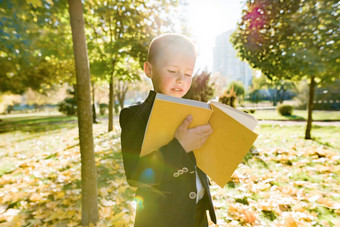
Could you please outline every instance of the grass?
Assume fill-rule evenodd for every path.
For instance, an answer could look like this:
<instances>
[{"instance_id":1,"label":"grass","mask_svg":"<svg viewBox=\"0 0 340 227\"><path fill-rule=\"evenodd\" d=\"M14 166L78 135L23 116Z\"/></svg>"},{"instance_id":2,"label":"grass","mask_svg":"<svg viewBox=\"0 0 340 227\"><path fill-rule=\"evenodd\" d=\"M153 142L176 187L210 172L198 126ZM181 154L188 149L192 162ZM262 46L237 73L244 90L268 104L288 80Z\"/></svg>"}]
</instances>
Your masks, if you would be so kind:
<instances>
[{"instance_id":1,"label":"grass","mask_svg":"<svg viewBox=\"0 0 340 227\"><path fill-rule=\"evenodd\" d=\"M340 213L337 207L340 200L340 140L339 136L340 126L332 125L313 126L312 131L313 140L303 140L305 125L283 124L258 124L256 131L259 135L252 151L238 168L232 178L224 188L220 188L213 182L211 190L220 226L296 226L336 226ZM28 116L5 117L0 126L7 125L7 131L0 132L0 204L6 209L0 213L0 226L7 223L14 211L21 211L13 220L20 222L22 226L79 226L81 201L80 192L80 158L77 125L75 119L64 116ZM132 204L134 189L128 187L125 180L120 150L119 127L116 123L114 132L107 133L106 120L94 126L94 137L98 178L98 195L100 211L100 226L124 226L118 222L132 224L134 209ZM45 130L36 130L41 127Z\"/></svg>"},{"instance_id":2,"label":"grass","mask_svg":"<svg viewBox=\"0 0 340 227\"><path fill-rule=\"evenodd\" d=\"M238 219L238 224L231 226L250 226L251 217L255 216L259 222L252 223L256 226L339 226L340 213L329 205L340 201L340 188L335 185L340 185L340 175L339 168L333 170L333 168L340 165L340 140L339 136L340 126L313 126L312 133L314 140L303 140L305 125L261 124L255 130L260 135L254 145L253 152L249 152L245 161L236 171L232 179L225 188L227 196L220 196L229 204L227 209L221 208L217 210L218 215L227 223L236 223L234 219ZM304 220L295 217L299 215L306 215Z\"/></svg>"},{"instance_id":3,"label":"grass","mask_svg":"<svg viewBox=\"0 0 340 227\"><path fill-rule=\"evenodd\" d=\"M31 132L50 131L55 129L72 127L77 119L77 116L66 116L58 114L53 115L49 115L45 113L37 114L15 115L13 116L9 115L2 117L0 123L0 133L19 130L25 132Z\"/></svg>"},{"instance_id":4,"label":"grass","mask_svg":"<svg viewBox=\"0 0 340 227\"><path fill-rule=\"evenodd\" d=\"M8 132L12 131L16 131L18 130L24 132L42 132L55 130L65 128L71 128L77 126L77 116L66 116L60 113L56 112L51 113L45 112L40 113L22 114L4 115L0 117L0 133ZM99 120L105 118L105 117L101 116L96 118Z\"/></svg>"},{"instance_id":5,"label":"grass","mask_svg":"<svg viewBox=\"0 0 340 227\"><path fill-rule=\"evenodd\" d=\"M3 176L1 175L6 174L12 172L16 168L14 163L1 160L0 163L0 176Z\"/></svg>"},{"instance_id":6,"label":"grass","mask_svg":"<svg viewBox=\"0 0 340 227\"><path fill-rule=\"evenodd\" d=\"M290 125L288 126L284 124L260 124L255 131L262 137L269 137L263 140L258 140L255 144L262 147L268 148L276 146L292 146L296 138L297 139L303 139L306 126L304 125ZM313 140L307 141L305 142L310 143L318 143L319 145L323 145L336 150L340 150L340 137L339 133L340 129L340 126L324 126L312 125L312 130L311 132Z\"/></svg>"},{"instance_id":7,"label":"grass","mask_svg":"<svg viewBox=\"0 0 340 227\"><path fill-rule=\"evenodd\" d=\"M261 120L307 120L307 111L305 110L293 110L293 115L289 116L283 116L279 114L277 110L256 110L254 114L252 114L256 119ZM313 120L320 121L340 121L340 111L326 111L314 110L313 113Z\"/></svg>"}]
</instances>

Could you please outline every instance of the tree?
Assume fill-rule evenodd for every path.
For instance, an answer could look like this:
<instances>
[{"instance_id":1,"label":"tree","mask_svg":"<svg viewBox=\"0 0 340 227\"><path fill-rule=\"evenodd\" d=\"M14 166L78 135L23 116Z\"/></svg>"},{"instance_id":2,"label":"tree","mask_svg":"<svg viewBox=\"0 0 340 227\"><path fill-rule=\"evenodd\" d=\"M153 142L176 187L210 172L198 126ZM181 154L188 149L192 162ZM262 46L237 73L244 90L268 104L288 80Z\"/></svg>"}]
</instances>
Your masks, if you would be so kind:
<instances>
[{"instance_id":1,"label":"tree","mask_svg":"<svg viewBox=\"0 0 340 227\"><path fill-rule=\"evenodd\" d=\"M86 15L86 21L88 30L90 62L93 69L93 74L101 79L109 82L109 122L108 129L110 132L113 128L113 115L114 95L115 87L114 82L118 80L120 84L124 81L131 82L138 78L133 75L137 72L126 75L118 74L117 71L124 73L118 65L128 62L131 57L142 66L147 54L147 47L153 37L162 32L165 32L171 20L166 16L175 1L170 0L160 1L153 1L149 0L145 1L120 0L116 1L110 0L98 0L96 1L89 1L85 3ZM123 66L126 68L125 72L130 70L128 65Z\"/></svg>"},{"instance_id":2,"label":"tree","mask_svg":"<svg viewBox=\"0 0 340 227\"><path fill-rule=\"evenodd\" d=\"M239 98L239 102L241 102L244 98L245 95L245 91L244 86L242 81L233 81L228 85L228 89L229 91L232 90L237 94L235 95Z\"/></svg>"},{"instance_id":3,"label":"tree","mask_svg":"<svg viewBox=\"0 0 340 227\"><path fill-rule=\"evenodd\" d=\"M275 106L279 103L283 103L284 100L286 96L287 91L295 88L295 84L291 81L286 80L282 79L278 80L271 80L267 78L264 74L261 74L261 76L253 78L252 84L251 87L252 91L249 95L253 100L259 98L260 98L259 93L254 91L257 91L257 89L266 89L269 98L272 102L274 107Z\"/></svg>"},{"instance_id":4,"label":"tree","mask_svg":"<svg viewBox=\"0 0 340 227\"><path fill-rule=\"evenodd\" d=\"M95 84L92 80L91 84L92 90L92 105L93 123L98 123L97 120L96 110L95 103Z\"/></svg>"},{"instance_id":5,"label":"tree","mask_svg":"<svg viewBox=\"0 0 340 227\"><path fill-rule=\"evenodd\" d=\"M340 66L339 62L340 56L340 43L337 41L339 20L338 13L338 0L291 0L281 1L277 0L273 1L261 0L247 0L246 4L246 8L243 12L242 20L238 25L237 29L232 36L231 40L239 55L243 60L247 60L252 67L261 70L269 79L274 80L287 79L294 80L309 79L309 88L308 117L305 135L305 139L311 139L311 130L314 90L316 85L331 82L339 77Z\"/></svg>"},{"instance_id":6,"label":"tree","mask_svg":"<svg viewBox=\"0 0 340 227\"><path fill-rule=\"evenodd\" d=\"M9 92L21 94L28 88L41 92L63 82L74 82L74 65L72 57L71 36L70 26L66 18L67 8L65 1L53 0L39 0L22 2L22 1L15 0L13 1L0 1L0 22L1 26L0 47L0 63L2 67L0 74L0 92Z\"/></svg>"},{"instance_id":7,"label":"tree","mask_svg":"<svg viewBox=\"0 0 340 227\"><path fill-rule=\"evenodd\" d=\"M84 26L83 12L81 0L68 0L71 26L76 67L77 90L78 118L79 135L81 158L81 167L82 189L82 225L88 225L91 223L95 224L98 219L98 209L97 188L96 169L94 153L92 118L91 102L90 81L90 72L87 51Z\"/></svg>"},{"instance_id":8,"label":"tree","mask_svg":"<svg viewBox=\"0 0 340 227\"><path fill-rule=\"evenodd\" d=\"M211 75L212 74L208 72L204 70L203 71L196 73L192 80L192 84L189 90L185 96L183 98L191 99L200 101L204 102L208 102L211 98L213 98L215 92L214 85L215 84L210 81Z\"/></svg>"},{"instance_id":9,"label":"tree","mask_svg":"<svg viewBox=\"0 0 340 227\"><path fill-rule=\"evenodd\" d=\"M268 87L271 92L271 98L274 106L275 106L279 103L280 104L282 104L285 98L286 94L286 93L289 89L293 89L295 86L293 82L281 79L282 80L278 80L270 81L270 84L269 82Z\"/></svg>"},{"instance_id":10,"label":"tree","mask_svg":"<svg viewBox=\"0 0 340 227\"><path fill-rule=\"evenodd\" d=\"M261 94L259 90L255 89L251 89L248 95L248 100L253 103L257 103L261 101L263 99L263 95Z\"/></svg>"},{"instance_id":11,"label":"tree","mask_svg":"<svg viewBox=\"0 0 340 227\"><path fill-rule=\"evenodd\" d=\"M130 83L140 81L140 74L143 73L140 69L139 63L137 62L132 58L126 58L125 62L118 62L116 66L116 70L114 76L115 84L113 89L115 94L117 103L118 103L122 110L123 107L124 109L124 105L126 94L129 88ZM115 106L117 105L116 103Z\"/></svg>"},{"instance_id":12,"label":"tree","mask_svg":"<svg viewBox=\"0 0 340 227\"><path fill-rule=\"evenodd\" d=\"M236 93L233 88L232 86L230 90L226 90L223 95L219 97L219 102L221 102L222 103L230 106L236 108L235 102L236 102L237 97Z\"/></svg>"}]
</instances>

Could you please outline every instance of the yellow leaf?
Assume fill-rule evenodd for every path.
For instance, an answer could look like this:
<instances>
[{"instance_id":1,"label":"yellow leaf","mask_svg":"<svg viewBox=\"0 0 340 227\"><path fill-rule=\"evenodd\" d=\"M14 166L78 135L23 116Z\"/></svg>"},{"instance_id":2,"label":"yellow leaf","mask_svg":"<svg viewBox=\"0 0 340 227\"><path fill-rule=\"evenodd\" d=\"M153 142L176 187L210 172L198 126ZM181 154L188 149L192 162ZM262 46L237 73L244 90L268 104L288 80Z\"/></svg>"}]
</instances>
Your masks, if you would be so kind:
<instances>
[{"instance_id":1,"label":"yellow leaf","mask_svg":"<svg viewBox=\"0 0 340 227\"><path fill-rule=\"evenodd\" d=\"M335 203L335 202L327 198L320 198L318 201L319 203L327 207L328 208L332 208Z\"/></svg>"},{"instance_id":2,"label":"yellow leaf","mask_svg":"<svg viewBox=\"0 0 340 227\"><path fill-rule=\"evenodd\" d=\"M289 216L290 217L287 217L285 221L285 225L283 226L290 227L299 227L298 223L297 222L293 217Z\"/></svg>"},{"instance_id":3,"label":"yellow leaf","mask_svg":"<svg viewBox=\"0 0 340 227\"><path fill-rule=\"evenodd\" d=\"M19 214L20 210L11 208L9 209L5 212L5 213L0 216L1 218L0 220L2 221L4 220L8 222L10 222Z\"/></svg>"},{"instance_id":4,"label":"yellow leaf","mask_svg":"<svg viewBox=\"0 0 340 227\"><path fill-rule=\"evenodd\" d=\"M125 192L127 187L125 186L120 186L118 189L118 194L123 194L121 193Z\"/></svg>"},{"instance_id":5,"label":"yellow leaf","mask_svg":"<svg viewBox=\"0 0 340 227\"><path fill-rule=\"evenodd\" d=\"M43 197L44 196L40 193L33 193L30 197L29 199L31 200L29 201L36 202L42 199Z\"/></svg>"},{"instance_id":6,"label":"yellow leaf","mask_svg":"<svg viewBox=\"0 0 340 227\"><path fill-rule=\"evenodd\" d=\"M105 207L101 209L100 212L102 217L106 218L112 216L112 212L113 214L112 209L111 207Z\"/></svg>"},{"instance_id":7,"label":"yellow leaf","mask_svg":"<svg viewBox=\"0 0 340 227\"><path fill-rule=\"evenodd\" d=\"M51 201L47 203L46 202L46 207L53 209L57 207L58 203L59 202Z\"/></svg>"},{"instance_id":8,"label":"yellow leaf","mask_svg":"<svg viewBox=\"0 0 340 227\"><path fill-rule=\"evenodd\" d=\"M65 194L62 190L61 192L56 193L54 196L55 199L60 199L65 197Z\"/></svg>"},{"instance_id":9,"label":"yellow leaf","mask_svg":"<svg viewBox=\"0 0 340 227\"><path fill-rule=\"evenodd\" d=\"M99 195L102 197L106 197L109 193L108 194L108 189L104 187L102 188L100 188L99 191Z\"/></svg>"},{"instance_id":10,"label":"yellow leaf","mask_svg":"<svg viewBox=\"0 0 340 227\"><path fill-rule=\"evenodd\" d=\"M113 223L114 225L114 227L122 227L127 226L128 222L124 220L119 220L121 221L117 221Z\"/></svg>"},{"instance_id":11,"label":"yellow leaf","mask_svg":"<svg viewBox=\"0 0 340 227\"><path fill-rule=\"evenodd\" d=\"M297 211L302 212L306 209L299 203L297 203L293 208L294 211Z\"/></svg>"},{"instance_id":12,"label":"yellow leaf","mask_svg":"<svg viewBox=\"0 0 340 227\"><path fill-rule=\"evenodd\" d=\"M123 217L125 213L123 212L121 212L115 215L111 218L112 222L116 223L117 222Z\"/></svg>"},{"instance_id":13,"label":"yellow leaf","mask_svg":"<svg viewBox=\"0 0 340 227\"><path fill-rule=\"evenodd\" d=\"M39 7L43 6L42 5L42 1L40 0L26 0L27 5L28 4L32 4L32 5L34 8Z\"/></svg>"},{"instance_id":14,"label":"yellow leaf","mask_svg":"<svg viewBox=\"0 0 340 227\"><path fill-rule=\"evenodd\" d=\"M241 213L243 213L245 221L248 223L254 223L257 219L257 218L254 211L246 210L246 209Z\"/></svg>"}]
</instances>

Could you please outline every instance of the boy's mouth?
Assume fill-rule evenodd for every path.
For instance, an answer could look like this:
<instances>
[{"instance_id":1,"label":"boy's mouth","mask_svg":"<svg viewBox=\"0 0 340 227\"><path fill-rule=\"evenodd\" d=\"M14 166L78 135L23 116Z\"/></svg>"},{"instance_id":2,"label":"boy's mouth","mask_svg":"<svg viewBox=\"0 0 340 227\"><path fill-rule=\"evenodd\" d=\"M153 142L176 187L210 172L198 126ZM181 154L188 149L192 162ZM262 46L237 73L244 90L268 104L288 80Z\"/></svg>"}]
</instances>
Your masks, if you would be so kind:
<instances>
[{"instance_id":1,"label":"boy's mouth","mask_svg":"<svg viewBox=\"0 0 340 227\"><path fill-rule=\"evenodd\" d=\"M172 88L173 91L182 91L182 89L178 88Z\"/></svg>"}]
</instances>

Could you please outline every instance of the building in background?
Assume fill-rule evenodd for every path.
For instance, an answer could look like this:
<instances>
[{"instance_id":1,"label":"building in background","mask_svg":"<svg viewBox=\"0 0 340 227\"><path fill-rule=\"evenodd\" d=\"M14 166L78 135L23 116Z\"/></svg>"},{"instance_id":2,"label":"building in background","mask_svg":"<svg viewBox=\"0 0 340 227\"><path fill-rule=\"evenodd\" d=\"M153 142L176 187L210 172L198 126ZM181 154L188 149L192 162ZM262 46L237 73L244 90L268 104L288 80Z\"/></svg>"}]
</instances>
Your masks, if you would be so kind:
<instances>
[{"instance_id":1,"label":"building in background","mask_svg":"<svg viewBox=\"0 0 340 227\"><path fill-rule=\"evenodd\" d=\"M229 40L231 35L235 30L230 30L216 37L215 44L213 51L213 73L217 73L226 78L228 83L235 80L242 81L246 90L248 90L248 88L251 84L253 74L253 70L251 68L248 63L240 60L237 56L236 51Z\"/></svg>"}]
</instances>

